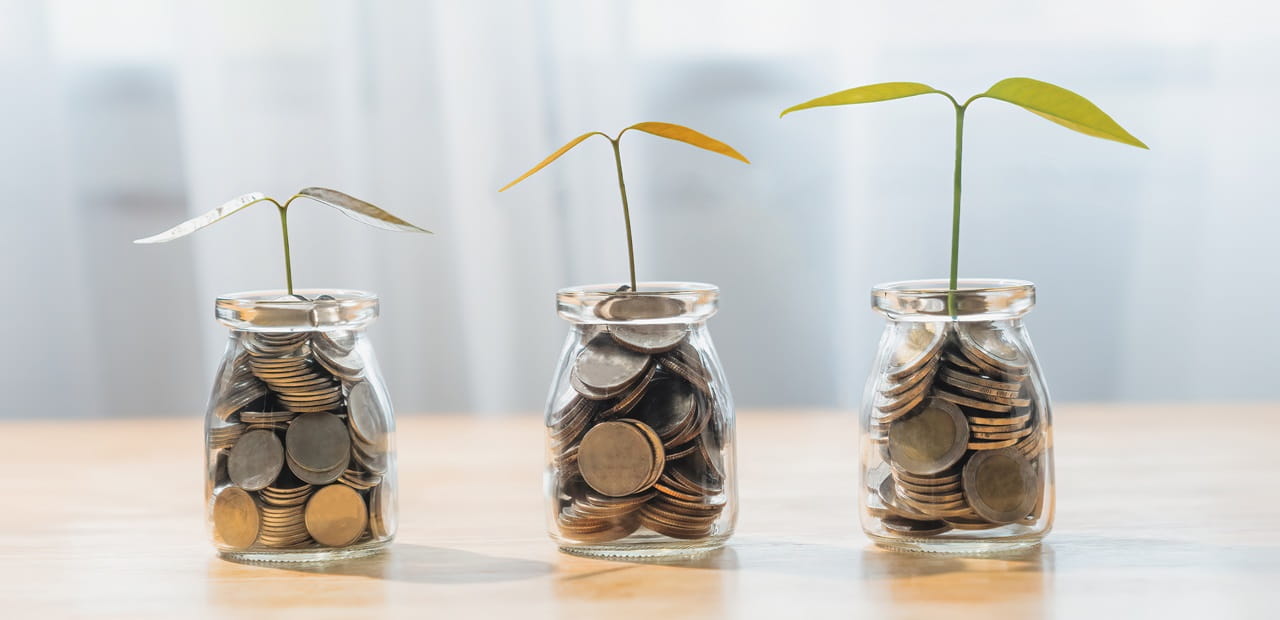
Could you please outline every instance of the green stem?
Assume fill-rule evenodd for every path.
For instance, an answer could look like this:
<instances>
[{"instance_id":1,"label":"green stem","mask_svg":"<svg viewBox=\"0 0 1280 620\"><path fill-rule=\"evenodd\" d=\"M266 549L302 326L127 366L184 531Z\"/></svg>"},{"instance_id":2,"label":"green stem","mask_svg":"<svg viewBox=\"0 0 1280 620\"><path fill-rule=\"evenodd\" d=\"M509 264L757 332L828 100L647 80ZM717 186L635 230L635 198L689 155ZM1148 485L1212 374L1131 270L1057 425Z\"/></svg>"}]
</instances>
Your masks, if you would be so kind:
<instances>
[{"instance_id":1,"label":"green stem","mask_svg":"<svg viewBox=\"0 0 1280 620\"><path fill-rule=\"evenodd\" d=\"M628 202L623 174L622 163L620 154L619 139L610 138L614 153L620 193L624 215L624 219L626 230L629 266L630 271L631 291L637 291L637 285L633 241Z\"/></svg>"},{"instance_id":2,"label":"green stem","mask_svg":"<svg viewBox=\"0 0 1280 620\"><path fill-rule=\"evenodd\" d=\"M280 216L283 240L284 255L287 287L287 294L292 296L294 291L293 286L291 266L291 259L287 220L287 210L288 204L282 206L277 205Z\"/></svg>"},{"instance_id":3,"label":"green stem","mask_svg":"<svg viewBox=\"0 0 1280 620\"><path fill-rule=\"evenodd\" d=\"M953 319L958 315L954 297L958 287L958 271L961 201L962 177L962 160L964 115L968 102L963 105L955 105L956 117L955 150L953 189L953 207L949 289L947 299L948 311Z\"/></svg>"}]
</instances>

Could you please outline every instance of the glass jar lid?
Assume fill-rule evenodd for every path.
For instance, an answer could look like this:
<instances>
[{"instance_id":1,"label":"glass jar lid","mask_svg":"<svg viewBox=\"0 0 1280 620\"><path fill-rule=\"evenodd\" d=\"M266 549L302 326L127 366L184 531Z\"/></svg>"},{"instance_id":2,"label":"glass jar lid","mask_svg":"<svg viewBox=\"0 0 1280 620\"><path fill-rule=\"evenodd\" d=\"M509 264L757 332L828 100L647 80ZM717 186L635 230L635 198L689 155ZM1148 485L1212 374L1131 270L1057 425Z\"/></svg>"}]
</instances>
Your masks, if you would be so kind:
<instances>
[{"instance_id":1,"label":"glass jar lid","mask_svg":"<svg viewBox=\"0 0 1280 620\"><path fill-rule=\"evenodd\" d=\"M219 296L215 303L215 317L221 323L234 329L249 331L307 331L362 328L377 317L379 312L379 300L375 294L361 291L337 289L296 289L292 297L282 290L241 292Z\"/></svg>"},{"instance_id":2,"label":"glass jar lid","mask_svg":"<svg viewBox=\"0 0 1280 620\"><path fill-rule=\"evenodd\" d=\"M557 311L560 316L574 323L619 323L636 324L695 323L705 321L717 312L719 288L711 284L690 282L641 282L634 292L627 286L616 284L600 284L565 288L557 291Z\"/></svg>"},{"instance_id":3,"label":"glass jar lid","mask_svg":"<svg viewBox=\"0 0 1280 620\"><path fill-rule=\"evenodd\" d=\"M1035 305L1035 285L1029 281L1004 279L959 279L955 293L955 321L985 321L1017 318L1027 313ZM942 279L891 282L877 285L872 288L872 308L893 320L912 321L934 321L953 316L948 307L949 281Z\"/></svg>"}]
</instances>

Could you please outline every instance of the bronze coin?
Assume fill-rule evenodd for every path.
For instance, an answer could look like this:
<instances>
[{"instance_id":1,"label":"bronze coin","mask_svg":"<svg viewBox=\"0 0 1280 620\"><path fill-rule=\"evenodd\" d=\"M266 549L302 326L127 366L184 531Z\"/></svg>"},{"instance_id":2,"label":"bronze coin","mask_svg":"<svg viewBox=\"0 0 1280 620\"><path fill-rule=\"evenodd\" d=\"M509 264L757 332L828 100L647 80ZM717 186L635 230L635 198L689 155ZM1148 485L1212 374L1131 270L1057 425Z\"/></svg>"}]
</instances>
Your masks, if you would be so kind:
<instances>
[{"instance_id":1,"label":"bronze coin","mask_svg":"<svg viewBox=\"0 0 1280 620\"><path fill-rule=\"evenodd\" d=\"M339 484L333 484L317 490L307 502L304 517L306 529L315 540L321 544L334 547L340 547L352 544L363 534L368 522L368 510L364 500L359 493L349 487Z\"/></svg>"},{"instance_id":2,"label":"bronze coin","mask_svg":"<svg viewBox=\"0 0 1280 620\"><path fill-rule=\"evenodd\" d=\"M216 538L222 543L234 549L248 549L257 541L261 525L261 516L256 502L248 492L236 487L226 487L215 497L213 509L213 519Z\"/></svg>"}]
</instances>

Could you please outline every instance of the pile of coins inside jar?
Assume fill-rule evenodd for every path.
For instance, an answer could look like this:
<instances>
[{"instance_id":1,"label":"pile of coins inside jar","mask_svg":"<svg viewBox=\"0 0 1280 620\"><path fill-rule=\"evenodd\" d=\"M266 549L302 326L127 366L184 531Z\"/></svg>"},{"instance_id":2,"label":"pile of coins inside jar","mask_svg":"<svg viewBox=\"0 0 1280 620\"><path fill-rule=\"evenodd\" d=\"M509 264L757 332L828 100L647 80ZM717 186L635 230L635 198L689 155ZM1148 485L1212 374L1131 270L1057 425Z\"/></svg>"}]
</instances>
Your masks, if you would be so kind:
<instances>
[{"instance_id":1,"label":"pile of coins inside jar","mask_svg":"<svg viewBox=\"0 0 1280 620\"><path fill-rule=\"evenodd\" d=\"M213 406L219 421L207 431L216 492L212 500L213 525L218 542L230 549L344 547L368 540L388 538L395 530L394 487L384 479L391 465L391 413L365 378L364 361L356 348L356 336L347 330L279 333L243 331L235 334L243 348Z\"/></svg>"},{"instance_id":2,"label":"pile of coins inside jar","mask_svg":"<svg viewBox=\"0 0 1280 620\"><path fill-rule=\"evenodd\" d=\"M870 440L878 444L883 462L867 471L867 509L890 532L909 537L935 536L954 529L982 530L1014 523L1035 523L1041 514L1046 473L1039 457L1048 446L1043 412L1038 411L1030 382L1031 365L1027 354L999 324L988 322L903 322L883 373L878 379L869 430Z\"/></svg>"},{"instance_id":3,"label":"pile of coins inside jar","mask_svg":"<svg viewBox=\"0 0 1280 620\"><path fill-rule=\"evenodd\" d=\"M581 543L601 543L623 538L643 528L673 538L693 540L712 536L726 503L724 466L721 453L725 438L724 415L712 390L712 378L695 347L689 343L690 332L687 324L588 325L581 328L582 348L573 362L565 389L558 396L547 421L559 500L555 526L562 538Z\"/></svg>"}]
</instances>

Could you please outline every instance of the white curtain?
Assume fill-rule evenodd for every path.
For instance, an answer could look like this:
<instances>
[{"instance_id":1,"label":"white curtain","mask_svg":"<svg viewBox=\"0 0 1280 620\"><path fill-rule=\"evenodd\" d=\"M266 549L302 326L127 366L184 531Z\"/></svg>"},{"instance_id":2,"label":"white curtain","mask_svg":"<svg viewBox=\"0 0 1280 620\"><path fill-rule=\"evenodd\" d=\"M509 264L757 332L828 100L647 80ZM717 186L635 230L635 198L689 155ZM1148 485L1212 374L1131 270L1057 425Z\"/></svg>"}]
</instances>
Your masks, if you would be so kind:
<instances>
[{"instance_id":1,"label":"white curtain","mask_svg":"<svg viewBox=\"0 0 1280 620\"><path fill-rule=\"evenodd\" d=\"M581 132L654 119L690 125L732 144L754 161L750 166L645 135L627 136L624 147L640 278L708 281L722 286L722 312L710 324L740 407L856 405L882 322L868 308L868 289L876 281L944 275L949 241L951 114L943 100L926 98L776 117L788 105L842 88L876 81L909 80L970 94L1005 76L1027 75L1062 84L1091 98L1152 147L1150 153L1076 135L998 101L976 103L968 115L961 274L1031 279L1040 286L1040 306L1027 319L1057 400L1266 399L1277 336L1271 326L1277 303L1274 188L1273 70L1280 28L1270 5L1087 0L1062 6L995 1L948 4L805 2L220 2L0 0L0 75L10 87L0 106L5 267L3 417L176 414L201 411L226 332L211 319L217 293L283 286L278 223L271 208L254 209L165 247L128 244L241 193L260 190L281 197L309 184L340 188L438 233L430 237L369 230L319 206L299 205L290 218L296 285L368 289L381 294L384 314L371 333L399 411L530 411L540 409L566 327L552 311L557 287L626 279L625 243L611 157L606 143L590 141L504 195L495 190Z\"/></svg>"}]
</instances>

